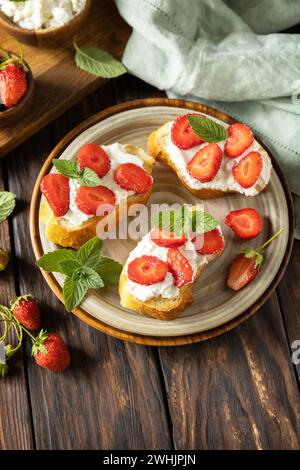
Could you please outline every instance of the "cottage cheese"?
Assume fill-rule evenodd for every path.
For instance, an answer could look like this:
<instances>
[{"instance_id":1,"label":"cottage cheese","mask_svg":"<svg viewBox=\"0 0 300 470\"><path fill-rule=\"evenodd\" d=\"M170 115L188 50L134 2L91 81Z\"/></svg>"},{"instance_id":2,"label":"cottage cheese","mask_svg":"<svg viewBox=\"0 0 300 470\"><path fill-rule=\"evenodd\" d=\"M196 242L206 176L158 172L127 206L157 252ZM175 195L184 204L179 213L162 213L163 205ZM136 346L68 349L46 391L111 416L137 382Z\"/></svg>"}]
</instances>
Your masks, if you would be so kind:
<instances>
[{"instance_id":1,"label":"cottage cheese","mask_svg":"<svg viewBox=\"0 0 300 470\"><path fill-rule=\"evenodd\" d=\"M176 166L178 172L190 188L198 190L206 188L227 191L236 191L247 196L256 196L259 192L259 188L266 185L270 179L272 166L271 161L267 153L255 139L253 143L242 155L236 158L228 158L224 153L225 141L217 143L223 152L223 157L220 169L213 180L206 183L202 183L198 180L189 174L186 167L189 162L199 150L207 145L206 143L193 147L187 150L181 150L174 144L171 138L171 128L174 122L170 122L168 140L166 149L171 159ZM243 188L234 178L232 174L232 168L246 155L252 151L257 151L261 154L263 161L263 169L255 185L249 188ZM228 125L223 122L213 118L210 116L206 116L209 118L228 128Z\"/></svg>"},{"instance_id":2,"label":"cottage cheese","mask_svg":"<svg viewBox=\"0 0 300 470\"><path fill-rule=\"evenodd\" d=\"M147 286L136 283L127 278L126 285L127 291L133 296L142 301L147 301L160 296L163 298L170 299L177 297L180 293L180 289L174 285L174 279L171 273L168 273L163 281ZM167 261L168 248L160 247L153 242L150 237L150 233L148 233L138 244L134 250L130 254L126 263L125 268L126 275L127 273L128 264L135 259L144 255L155 256L165 262ZM200 266L207 264L211 258L212 255L204 255L197 253L194 243L191 242L191 237L187 233L187 242L177 249L188 259L193 271L193 277L191 282L193 282ZM221 231L220 227L217 228Z\"/></svg>"},{"instance_id":3,"label":"cottage cheese","mask_svg":"<svg viewBox=\"0 0 300 470\"><path fill-rule=\"evenodd\" d=\"M103 145L102 147L110 158L111 166L109 171L101 180L101 185L105 186L114 192L116 200L116 205L127 199L130 196L135 195L134 191L128 191L121 188L114 179L114 172L117 166L122 163L132 163L143 168L143 161L138 157L127 152L125 145L115 143L107 146ZM70 190L70 204L68 212L61 218L74 226L79 226L88 220L94 216L85 214L77 207L76 200L76 195L79 188L80 187L77 181L71 179L69 180Z\"/></svg>"},{"instance_id":4,"label":"cottage cheese","mask_svg":"<svg viewBox=\"0 0 300 470\"><path fill-rule=\"evenodd\" d=\"M0 10L16 24L25 29L36 30L45 28L59 27L67 23L85 7L86 0L27 0L23 2L16 2L8 0L0 0Z\"/></svg>"}]
</instances>

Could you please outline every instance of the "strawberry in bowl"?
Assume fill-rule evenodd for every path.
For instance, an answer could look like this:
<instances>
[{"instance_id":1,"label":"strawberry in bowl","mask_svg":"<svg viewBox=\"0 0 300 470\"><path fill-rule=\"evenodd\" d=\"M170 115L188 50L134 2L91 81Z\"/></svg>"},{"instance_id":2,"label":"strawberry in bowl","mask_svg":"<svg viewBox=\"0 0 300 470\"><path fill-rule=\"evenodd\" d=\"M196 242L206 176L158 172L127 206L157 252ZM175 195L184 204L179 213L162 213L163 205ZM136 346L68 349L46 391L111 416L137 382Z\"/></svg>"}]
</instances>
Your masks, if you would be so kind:
<instances>
[{"instance_id":1,"label":"strawberry in bowl","mask_svg":"<svg viewBox=\"0 0 300 470\"><path fill-rule=\"evenodd\" d=\"M12 118L15 118L25 111L30 104L33 96L33 77L28 65L24 60L24 55L21 47L19 56L4 49L0 48L0 123Z\"/></svg>"}]
</instances>

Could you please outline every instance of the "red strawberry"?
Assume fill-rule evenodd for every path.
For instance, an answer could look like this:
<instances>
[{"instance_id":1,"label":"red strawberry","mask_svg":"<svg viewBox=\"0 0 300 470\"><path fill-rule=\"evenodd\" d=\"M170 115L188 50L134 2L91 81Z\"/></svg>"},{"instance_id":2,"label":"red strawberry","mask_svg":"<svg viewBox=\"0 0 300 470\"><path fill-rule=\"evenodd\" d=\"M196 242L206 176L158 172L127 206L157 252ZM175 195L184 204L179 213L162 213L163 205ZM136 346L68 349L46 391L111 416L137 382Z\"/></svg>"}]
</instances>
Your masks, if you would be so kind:
<instances>
[{"instance_id":1,"label":"red strawberry","mask_svg":"<svg viewBox=\"0 0 300 470\"><path fill-rule=\"evenodd\" d=\"M263 167L263 161L261 156L259 152L253 151L248 154L239 161L232 169L232 173L235 180L244 188L250 188L255 184L259 177L262 171Z\"/></svg>"},{"instance_id":2,"label":"red strawberry","mask_svg":"<svg viewBox=\"0 0 300 470\"><path fill-rule=\"evenodd\" d=\"M265 242L257 249L248 248L234 258L230 267L229 273L227 279L227 286L233 290L237 291L241 289L254 279L263 265L264 259L263 255L261 253L264 249L268 245L285 230L282 228L275 234L269 239Z\"/></svg>"},{"instance_id":3,"label":"red strawberry","mask_svg":"<svg viewBox=\"0 0 300 470\"><path fill-rule=\"evenodd\" d=\"M117 183L121 188L129 191L133 191L137 193L147 193L151 189L153 182L152 177L141 167L137 165L130 163L125 163L119 165L115 171L114 178Z\"/></svg>"},{"instance_id":4,"label":"red strawberry","mask_svg":"<svg viewBox=\"0 0 300 470\"><path fill-rule=\"evenodd\" d=\"M191 265L187 259L178 249L174 248L170 248L168 251L168 258L169 270L172 274L174 278L174 285L179 288L192 281L193 275L193 271Z\"/></svg>"},{"instance_id":5,"label":"red strawberry","mask_svg":"<svg viewBox=\"0 0 300 470\"><path fill-rule=\"evenodd\" d=\"M157 227L154 227L152 231L150 233L150 237L153 242L157 245L163 247L176 248L183 245L186 241L187 239L185 235L178 236L175 232L171 232L166 230L162 230Z\"/></svg>"},{"instance_id":6,"label":"red strawberry","mask_svg":"<svg viewBox=\"0 0 300 470\"><path fill-rule=\"evenodd\" d=\"M245 125L240 123L235 123L228 127L227 131L229 136L225 144L224 150L226 155L230 158L234 158L239 156L253 144L254 138L251 129Z\"/></svg>"},{"instance_id":7,"label":"red strawberry","mask_svg":"<svg viewBox=\"0 0 300 470\"><path fill-rule=\"evenodd\" d=\"M70 201L70 196L69 179L65 176L61 174L47 174L43 179L40 187L41 191L47 200L55 216L58 217L64 216L68 212Z\"/></svg>"},{"instance_id":8,"label":"red strawberry","mask_svg":"<svg viewBox=\"0 0 300 470\"><path fill-rule=\"evenodd\" d=\"M196 114L186 114L188 115L183 115L177 118L174 122L171 129L171 137L172 141L178 148L183 149L188 149L197 145L199 145L204 142L192 129L188 121L187 116L192 115L198 115Z\"/></svg>"},{"instance_id":9,"label":"red strawberry","mask_svg":"<svg viewBox=\"0 0 300 470\"><path fill-rule=\"evenodd\" d=\"M26 93L28 85L27 81L26 74L22 65L15 62L10 62L6 65L5 69L0 71L0 101L8 108L12 107L18 103L24 95Z\"/></svg>"},{"instance_id":10,"label":"red strawberry","mask_svg":"<svg viewBox=\"0 0 300 470\"><path fill-rule=\"evenodd\" d=\"M84 213L88 215L104 215L112 211L112 206L114 206L116 201L115 194L108 188L104 186L89 187L81 186L78 190L76 196L76 203L78 208Z\"/></svg>"},{"instance_id":11,"label":"red strawberry","mask_svg":"<svg viewBox=\"0 0 300 470\"><path fill-rule=\"evenodd\" d=\"M243 209L231 211L225 218L225 224L229 226L239 238L247 240L252 239L259 235L261 233L263 226L263 222L261 217L255 209L251 208L243 208Z\"/></svg>"},{"instance_id":12,"label":"red strawberry","mask_svg":"<svg viewBox=\"0 0 300 470\"><path fill-rule=\"evenodd\" d=\"M16 299L12 304L11 309L15 318L27 329L31 331L36 330L40 328L41 321L40 314L40 310L35 298L29 294L30 295L21 296Z\"/></svg>"},{"instance_id":13,"label":"red strawberry","mask_svg":"<svg viewBox=\"0 0 300 470\"><path fill-rule=\"evenodd\" d=\"M209 144L199 150L192 159L187 165L187 170L191 176L199 180L200 182L205 183L213 180L220 168L222 160L222 152L220 147L216 144Z\"/></svg>"},{"instance_id":14,"label":"red strawberry","mask_svg":"<svg viewBox=\"0 0 300 470\"><path fill-rule=\"evenodd\" d=\"M59 335L55 334L48 334L42 330L36 340L36 341L33 345L32 352L35 358L37 364L42 367L56 372L60 372L64 370L69 367L70 363L70 355L67 347L63 339Z\"/></svg>"},{"instance_id":15,"label":"red strawberry","mask_svg":"<svg viewBox=\"0 0 300 470\"><path fill-rule=\"evenodd\" d=\"M160 282L164 280L168 271L168 264L158 258L154 256L144 255L140 257L135 259L129 263L127 271L128 278L132 281L139 284L144 285L149 285L154 284Z\"/></svg>"},{"instance_id":16,"label":"red strawberry","mask_svg":"<svg viewBox=\"0 0 300 470\"><path fill-rule=\"evenodd\" d=\"M224 240L222 236L220 231L218 229L214 229L210 231L205 233L200 236L201 240L201 247L200 245L198 249L196 244L196 248L198 253L206 255L214 254L218 253L222 251L224 247ZM200 244L200 238L199 240L199 246ZM196 235L196 239L197 241L197 237Z\"/></svg>"},{"instance_id":17,"label":"red strawberry","mask_svg":"<svg viewBox=\"0 0 300 470\"><path fill-rule=\"evenodd\" d=\"M88 144L83 146L80 151L77 157L77 162L80 169L82 170L86 167L92 170L101 178L105 176L109 171L111 166L110 159L106 152L105 152L103 148L96 144Z\"/></svg>"},{"instance_id":18,"label":"red strawberry","mask_svg":"<svg viewBox=\"0 0 300 470\"><path fill-rule=\"evenodd\" d=\"M227 286L233 290L237 291L247 285L250 281L254 279L257 274L259 270L258 266L256 266L256 258L254 257L250 258L246 258L244 254L240 254L234 258L232 262L227 280Z\"/></svg>"}]
</instances>

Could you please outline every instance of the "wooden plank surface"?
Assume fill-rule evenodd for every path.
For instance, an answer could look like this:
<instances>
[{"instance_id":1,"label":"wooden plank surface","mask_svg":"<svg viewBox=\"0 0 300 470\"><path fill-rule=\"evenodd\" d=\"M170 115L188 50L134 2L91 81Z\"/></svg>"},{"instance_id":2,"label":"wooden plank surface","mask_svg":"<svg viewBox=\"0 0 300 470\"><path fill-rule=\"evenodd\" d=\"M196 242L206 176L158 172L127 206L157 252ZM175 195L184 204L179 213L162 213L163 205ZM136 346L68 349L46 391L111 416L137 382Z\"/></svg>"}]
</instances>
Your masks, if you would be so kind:
<instances>
[{"instance_id":1,"label":"wooden plank surface","mask_svg":"<svg viewBox=\"0 0 300 470\"><path fill-rule=\"evenodd\" d=\"M49 123L73 105L81 100L104 83L103 79L95 77L77 68L74 62L74 51L73 46L68 44L63 48L49 49L24 46L25 57L33 71L35 82L35 94L30 110L27 115L19 121L0 127L0 158ZM113 1L109 0L101 0L101 2L94 1L93 9L87 21L86 26L78 36L79 44L95 45L108 51L117 57L121 56L129 35L129 28L118 14ZM0 31L0 45L12 50L16 50L16 44L4 31Z\"/></svg>"},{"instance_id":2,"label":"wooden plank surface","mask_svg":"<svg viewBox=\"0 0 300 470\"><path fill-rule=\"evenodd\" d=\"M30 406L30 401L27 389L27 385L26 372L24 368L24 359L23 352L21 351L9 362L10 372L6 379L0 379L0 450L4 449L19 450L28 450L33 448L33 436L31 423ZM0 246L10 253L11 259L7 269L0 274L0 304L7 305L16 297L14 278L14 265L13 248L11 245L8 220L0 224ZM0 167L0 190L6 189L4 182L4 173L2 167ZM16 341L16 337L13 333L9 338L12 341Z\"/></svg>"}]
</instances>

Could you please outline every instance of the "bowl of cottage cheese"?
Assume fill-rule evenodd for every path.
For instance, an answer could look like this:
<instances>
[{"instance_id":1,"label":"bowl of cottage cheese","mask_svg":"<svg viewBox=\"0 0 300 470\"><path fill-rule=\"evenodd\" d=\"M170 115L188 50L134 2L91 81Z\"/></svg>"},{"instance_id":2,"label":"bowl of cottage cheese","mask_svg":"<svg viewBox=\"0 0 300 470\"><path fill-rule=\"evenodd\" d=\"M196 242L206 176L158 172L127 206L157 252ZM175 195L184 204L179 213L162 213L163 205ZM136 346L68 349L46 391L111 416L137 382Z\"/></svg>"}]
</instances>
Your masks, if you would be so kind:
<instances>
[{"instance_id":1,"label":"bowl of cottage cheese","mask_svg":"<svg viewBox=\"0 0 300 470\"><path fill-rule=\"evenodd\" d=\"M36 46L53 46L72 39L76 33L80 30L83 24L86 20L92 5L92 0L26 0L22 1L4 0L0 0L0 24L8 33L24 43Z\"/></svg>"}]
</instances>

